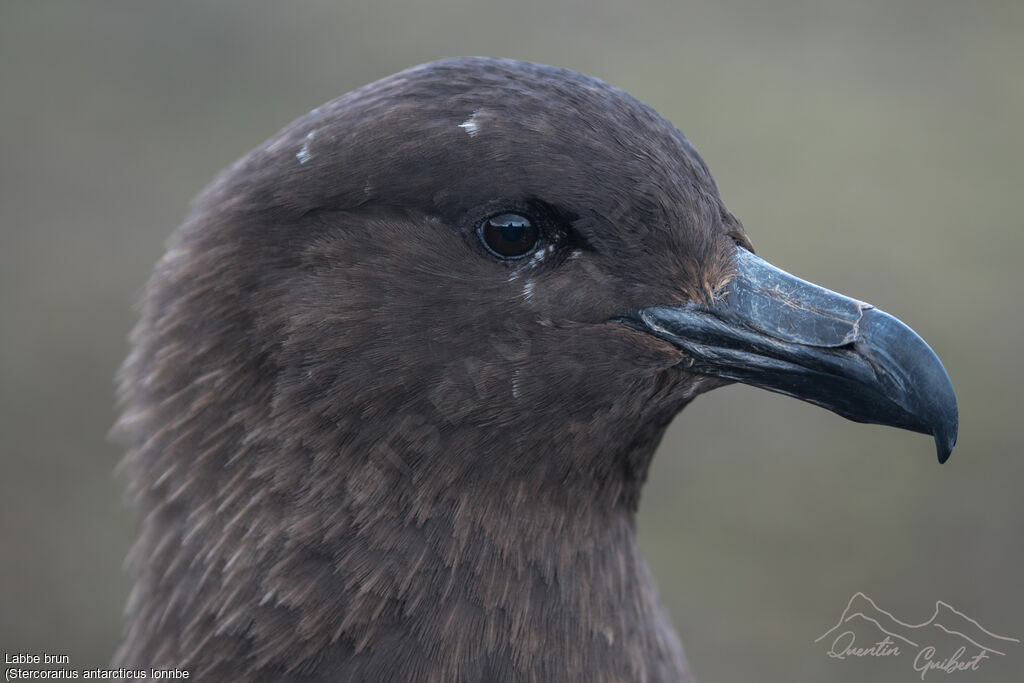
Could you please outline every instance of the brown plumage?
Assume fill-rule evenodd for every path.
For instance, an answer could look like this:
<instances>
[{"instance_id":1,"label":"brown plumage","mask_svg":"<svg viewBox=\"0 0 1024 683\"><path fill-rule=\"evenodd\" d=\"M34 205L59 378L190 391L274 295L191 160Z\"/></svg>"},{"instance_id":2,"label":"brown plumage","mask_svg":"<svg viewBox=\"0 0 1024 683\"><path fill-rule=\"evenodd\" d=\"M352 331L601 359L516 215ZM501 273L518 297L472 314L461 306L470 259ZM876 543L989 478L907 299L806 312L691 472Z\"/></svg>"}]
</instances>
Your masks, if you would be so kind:
<instances>
[{"instance_id":1,"label":"brown plumage","mask_svg":"<svg viewBox=\"0 0 1024 683\"><path fill-rule=\"evenodd\" d=\"M705 165L683 135L649 108L617 89L571 72L508 60L455 59L414 68L347 94L297 120L216 178L176 233L150 281L122 383L131 495L144 517L131 561L136 577L119 665L189 668L199 681L690 681L685 661L635 543L634 516L652 454L670 420L692 397L729 379L685 371L687 353L671 340L622 323L621 314L656 304L707 305L733 277L736 245L749 247L740 225L724 207ZM542 227L539 245L523 259L500 259L480 241L480 221L501 211L525 215Z\"/></svg>"}]
</instances>

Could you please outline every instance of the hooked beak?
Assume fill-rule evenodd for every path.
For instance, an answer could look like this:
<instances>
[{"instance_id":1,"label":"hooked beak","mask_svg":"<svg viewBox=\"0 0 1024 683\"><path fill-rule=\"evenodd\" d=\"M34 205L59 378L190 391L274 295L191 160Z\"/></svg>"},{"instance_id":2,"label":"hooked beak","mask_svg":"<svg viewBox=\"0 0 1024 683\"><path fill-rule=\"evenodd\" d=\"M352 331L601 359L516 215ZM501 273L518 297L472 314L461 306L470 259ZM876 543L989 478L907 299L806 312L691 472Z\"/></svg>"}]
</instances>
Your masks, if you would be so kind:
<instances>
[{"instance_id":1,"label":"hooked beak","mask_svg":"<svg viewBox=\"0 0 1024 683\"><path fill-rule=\"evenodd\" d=\"M823 407L853 421L894 426L934 436L939 463L946 462L957 439L958 409L951 381L936 353L909 327L892 316L871 306L799 279L739 247L735 254L735 275L712 303L654 306L633 312L621 322L671 342L688 356L685 371L725 378L788 395Z\"/></svg>"}]
</instances>

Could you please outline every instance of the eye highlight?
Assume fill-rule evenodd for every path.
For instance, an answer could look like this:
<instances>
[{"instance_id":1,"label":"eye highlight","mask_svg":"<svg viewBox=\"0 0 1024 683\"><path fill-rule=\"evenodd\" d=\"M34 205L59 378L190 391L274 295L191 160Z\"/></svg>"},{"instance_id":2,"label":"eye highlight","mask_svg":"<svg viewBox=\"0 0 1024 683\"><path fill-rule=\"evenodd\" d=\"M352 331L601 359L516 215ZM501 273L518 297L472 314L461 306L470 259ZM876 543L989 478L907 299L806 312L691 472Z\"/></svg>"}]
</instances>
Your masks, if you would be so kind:
<instances>
[{"instance_id":1,"label":"eye highlight","mask_svg":"<svg viewBox=\"0 0 1024 683\"><path fill-rule=\"evenodd\" d=\"M502 259L514 259L524 257L534 250L539 241L540 235L537 225L530 218L518 213L508 212L494 215L482 221L477 230L479 237L488 250Z\"/></svg>"}]
</instances>

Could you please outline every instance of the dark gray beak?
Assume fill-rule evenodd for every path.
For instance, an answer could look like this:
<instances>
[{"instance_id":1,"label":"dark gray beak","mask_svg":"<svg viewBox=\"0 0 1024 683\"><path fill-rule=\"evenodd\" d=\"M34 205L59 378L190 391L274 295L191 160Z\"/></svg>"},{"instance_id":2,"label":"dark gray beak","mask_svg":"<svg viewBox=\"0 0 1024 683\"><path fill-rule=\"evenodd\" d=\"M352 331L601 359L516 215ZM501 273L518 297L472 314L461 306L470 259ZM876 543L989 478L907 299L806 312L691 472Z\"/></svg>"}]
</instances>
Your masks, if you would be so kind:
<instances>
[{"instance_id":1,"label":"dark gray beak","mask_svg":"<svg viewBox=\"0 0 1024 683\"><path fill-rule=\"evenodd\" d=\"M655 306L634 312L623 322L673 343L688 355L685 371L730 379L787 395L821 406L854 421L894 426L934 436L939 463L946 462L957 439L958 409L952 384L939 358L918 334L897 319L867 304L811 284L775 267L745 249L737 248L735 276L710 304L688 303L683 305Z\"/></svg>"}]
</instances>

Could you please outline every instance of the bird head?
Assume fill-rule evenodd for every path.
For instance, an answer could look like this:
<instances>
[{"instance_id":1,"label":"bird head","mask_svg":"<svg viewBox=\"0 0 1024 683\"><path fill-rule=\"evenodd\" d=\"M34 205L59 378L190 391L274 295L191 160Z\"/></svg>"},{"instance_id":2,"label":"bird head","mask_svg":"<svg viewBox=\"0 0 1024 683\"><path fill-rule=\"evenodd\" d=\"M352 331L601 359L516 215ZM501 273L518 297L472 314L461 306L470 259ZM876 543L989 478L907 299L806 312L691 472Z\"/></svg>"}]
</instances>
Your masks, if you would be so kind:
<instances>
[{"instance_id":1,"label":"bird head","mask_svg":"<svg viewBox=\"0 0 1024 683\"><path fill-rule=\"evenodd\" d=\"M907 326L865 304L805 283L756 257L740 223L726 209L706 165L683 134L654 111L619 89L566 70L498 59L455 59L417 67L352 92L307 114L230 168L204 193L159 268L153 298L177 311L153 327L151 346L193 345L188 371L162 366L176 388L206 371L245 379L245 391L208 388L203 400L229 414L251 413L255 431L322 453L378 453L405 475L451 483L482 476L561 484L577 477L632 505L654 448L670 418L697 394L734 380L815 402L849 418L934 433L942 461L956 439L956 405L949 379L935 355Z\"/></svg>"}]
</instances>

